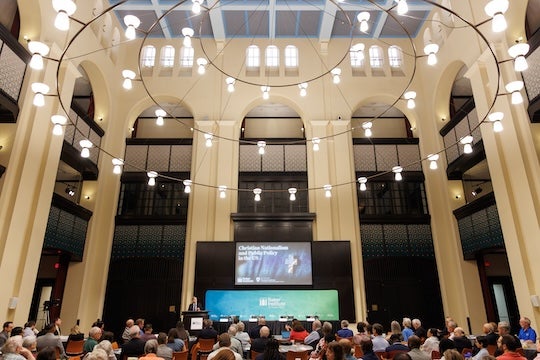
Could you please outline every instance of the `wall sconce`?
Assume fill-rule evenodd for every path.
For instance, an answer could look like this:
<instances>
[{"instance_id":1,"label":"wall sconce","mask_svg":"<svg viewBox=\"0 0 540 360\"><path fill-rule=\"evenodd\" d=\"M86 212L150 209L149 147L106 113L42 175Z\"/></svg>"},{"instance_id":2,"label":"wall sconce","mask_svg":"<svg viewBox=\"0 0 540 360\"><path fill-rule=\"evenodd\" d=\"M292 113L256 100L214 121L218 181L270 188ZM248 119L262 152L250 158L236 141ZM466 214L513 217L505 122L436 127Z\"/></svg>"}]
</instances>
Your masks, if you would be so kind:
<instances>
[{"instance_id":1,"label":"wall sconce","mask_svg":"<svg viewBox=\"0 0 540 360\"><path fill-rule=\"evenodd\" d=\"M479 186L475 188L471 193L472 195L476 197L479 194L484 190Z\"/></svg>"}]
</instances>

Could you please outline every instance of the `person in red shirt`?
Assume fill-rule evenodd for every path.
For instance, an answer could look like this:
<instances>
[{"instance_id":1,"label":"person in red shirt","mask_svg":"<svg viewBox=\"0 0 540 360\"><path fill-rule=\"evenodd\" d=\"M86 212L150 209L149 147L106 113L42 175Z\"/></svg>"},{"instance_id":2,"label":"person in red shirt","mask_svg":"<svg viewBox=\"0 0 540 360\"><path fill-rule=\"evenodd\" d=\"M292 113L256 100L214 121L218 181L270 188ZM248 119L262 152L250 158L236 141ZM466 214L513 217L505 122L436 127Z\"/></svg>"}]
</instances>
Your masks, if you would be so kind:
<instances>
[{"instance_id":1,"label":"person in red shirt","mask_svg":"<svg viewBox=\"0 0 540 360\"><path fill-rule=\"evenodd\" d=\"M501 346L504 353L496 358L498 360L525 360L527 359L516 352L518 344L516 342L513 336L509 335L503 335L501 338Z\"/></svg>"},{"instance_id":2,"label":"person in red shirt","mask_svg":"<svg viewBox=\"0 0 540 360\"><path fill-rule=\"evenodd\" d=\"M304 328L300 322L299 321L294 324L291 332L290 333L290 341L303 342L304 340L309 334Z\"/></svg>"}]
</instances>

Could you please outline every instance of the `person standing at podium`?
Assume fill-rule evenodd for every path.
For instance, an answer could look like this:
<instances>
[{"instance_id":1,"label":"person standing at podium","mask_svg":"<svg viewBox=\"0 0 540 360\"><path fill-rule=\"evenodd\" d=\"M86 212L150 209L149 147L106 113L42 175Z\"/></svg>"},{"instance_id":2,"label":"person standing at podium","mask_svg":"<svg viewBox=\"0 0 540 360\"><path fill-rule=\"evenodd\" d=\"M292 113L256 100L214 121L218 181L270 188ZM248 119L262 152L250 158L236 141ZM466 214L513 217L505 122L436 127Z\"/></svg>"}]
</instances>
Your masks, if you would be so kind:
<instances>
[{"instance_id":1,"label":"person standing at podium","mask_svg":"<svg viewBox=\"0 0 540 360\"><path fill-rule=\"evenodd\" d=\"M194 296L192 299L192 303L189 305L188 310L189 311L201 311L201 310L203 307L201 303L199 302L198 301L197 297Z\"/></svg>"}]
</instances>

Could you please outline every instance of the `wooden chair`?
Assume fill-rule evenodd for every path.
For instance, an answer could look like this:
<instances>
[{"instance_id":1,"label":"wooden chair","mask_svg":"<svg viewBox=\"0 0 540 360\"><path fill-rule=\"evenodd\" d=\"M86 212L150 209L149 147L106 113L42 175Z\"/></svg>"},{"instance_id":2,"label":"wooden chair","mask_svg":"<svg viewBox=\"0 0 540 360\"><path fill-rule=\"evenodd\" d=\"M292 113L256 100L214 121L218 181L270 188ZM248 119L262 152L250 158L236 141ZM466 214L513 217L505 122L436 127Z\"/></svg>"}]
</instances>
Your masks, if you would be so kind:
<instances>
[{"instance_id":1,"label":"wooden chair","mask_svg":"<svg viewBox=\"0 0 540 360\"><path fill-rule=\"evenodd\" d=\"M355 344L354 347L354 357L358 359L362 357L364 355L363 352L363 351L360 345Z\"/></svg>"},{"instance_id":2,"label":"wooden chair","mask_svg":"<svg viewBox=\"0 0 540 360\"><path fill-rule=\"evenodd\" d=\"M261 353L251 350L250 351L250 358L248 359L255 360L256 357L260 354L261 354Z\"/></svg>"},{"instance_id":3,"label":"wooden chair","mask_svg":"<svg viewBox=\"0 0 540 360\"><path fill-rule=\"evenodd\" d=\"M392 360L394 357L395 356L400 353L407 353L407 351L401 350L392 350L394 351L386 352L385 354L385 358L389 360Z\"/></svg>"},{"instance_id":4,"label":"wooden chair","mask_svg":"<svg viewBox=\"0 0 540 360\"><path fill-rule=\"evenodd\" d=\"M432 360L436 360L441 359L441 355L439 351L432 351L431 354L431 358Z\"/></svg>"},{"instance_id":5,"label":"wooden chair","mask_svg":"<svg viewBox=\"0 0 540 360\"><path fill-rule=\"evenodd\" d=\"M185 351L177 352L173 352L173 355L172 360L187 360L188 358L188 352L186 349Z\"/></svg>"},{"instance_id":6,"label":"wooden chair","mask_svg":"<svg viewBox=\"0 0 540 360\"><path fill-rule=\"evenodd\" d=\"M119 349L119 345L118 342L115 341L111 343L112 349L115 350Z\"/></svg>"},{"instance_id":7,"label":"wooden chair","mask_svg":"<svg viewBox=\"0 0 540 360\"><path fill-rule=\"evenodd\" d=\"M85 341L85 340L73 340L67 342L65 353L69 356L78 356L83 354L83 349Z\"/></svg>"},{"instance_id":8,"label":"wooden chair","mask_svg":"<svg viewBox=\"0 0 540 360\"><path fill-rule=\"evenodd\" d=\"M213 351L213 347L216 342L216 339L199 339L197 344L198 348L196 354L196 359L199 360L206 360L209 354ZM191 360L194 360L193 356Z\"/></svg>"},{"instance_id":9,"label":"wooden chair","mask_svg":"<svg viewBox=\"0 0 540 360\"><path fill-rule=\"evenodd\" d=\"M497 345L493 345L495 344L491 345L488 345L487 348L488 353L493 356L495 352L497 349Z\"/></svg>"},{"instance_id":10,"label":"wooden chair","mask_svg":"<svg viewBox=\"0 0 540 360\"><path fill-rule=\"evenodd\" d=\"M287 351L286 356L286 360L299 360L297 359L303 360L307 360L309 352L307 351Z\"/></svg>"}]
</instances>

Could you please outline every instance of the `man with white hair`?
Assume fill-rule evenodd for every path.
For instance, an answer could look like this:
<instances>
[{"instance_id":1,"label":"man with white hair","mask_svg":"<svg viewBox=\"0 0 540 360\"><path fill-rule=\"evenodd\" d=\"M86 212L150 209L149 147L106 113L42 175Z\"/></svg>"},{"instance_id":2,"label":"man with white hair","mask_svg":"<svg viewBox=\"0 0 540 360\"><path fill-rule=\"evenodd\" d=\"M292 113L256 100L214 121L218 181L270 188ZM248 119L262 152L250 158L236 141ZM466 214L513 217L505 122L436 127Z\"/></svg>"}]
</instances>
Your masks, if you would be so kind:
<instances>
[{"instance_id":1,"label":"man with white hair","mask_svg":"<svg viewBox=\"0 0 540 360\"><path fill-rule=\"evenodd\" d=\"M145 342L140 339L140 329L138 325L133 325L130 329L130 340L126 343L122 344L121 348L122 350L122 355L126 357L138 357L144 354L144 350Z\"/></svg>"},{"instance_id":2,"label":"man with white hair","mask_svg":"<svg viewBox=\"0 0 540 360\"><path fill-rule=\"evenodd\" d=\"M134 325L134 321L133 319L129 319L126 321L126 325L122 335L122 339L124 343L129 341L130 339L129 332L130 334L130 328Z\"/></svg>"},{"instance_id":3,"label":"man with white hair","mask_svg":"<svg viewBox=\"0 0 540 360\"><path fill-rule=\"evenodd\" d=\"M3 360L33 360L35 359L31 351L27 349L22 346L23 340L22 336L16 335L17 336L10 337L1 348L3 355Z\"/></svg>"},{"instance_id":4,"label":"man with white hair","mask_svg":"<svg viewBox=\"0 0 540 360\"><path fill-rule=\"evenodd\" d=\"M97 327L92 327L89 332L89 336L88 338L85 342L83 347L83 351L85 354L93 351L94 347L98 344L99 339L101 338L102 332L101 328Z\"/></svg>"},{"instance_id":5,"label":"man with white hair","mask_svg":"<svg viewBox=\"0 0 540 360\"><path fill-rule=\"evenodd\" d=\"M421 340L422 342L426 339L427 335L427 334L426 330L422 327L421 322L419 319L416 318L412 320L412 324L414 331L414 335L418 336Z\"/></svg>"},{"instance_id":6,"label":"man with white hair","mask_svg":"<svg viewBox=\"0 0 540 360\"><path fill-rule=\"evenodd\" d=\"M312 324L312 332L304 339L304 343L309 345L315 348L321 337L322 332L320 330L322 326L322 325L320 320L314 320Z\"/></svg>"},{"instance_id":7,"label":"man with white hair","mask_svg":"<svg viewBox=\"0 0 540 360\"><path fill-rule=\"evenodd\" d=\"M243 356L243 349L241 341L236 338L237 329L236 325L232 324L231 325L228 330L228 334L230 338L230 344L229 348L235 352ZM220 346L218 341L218 343L214 344L213 349L213 350L217 350Z\"/></svg>"}]
</instances>

